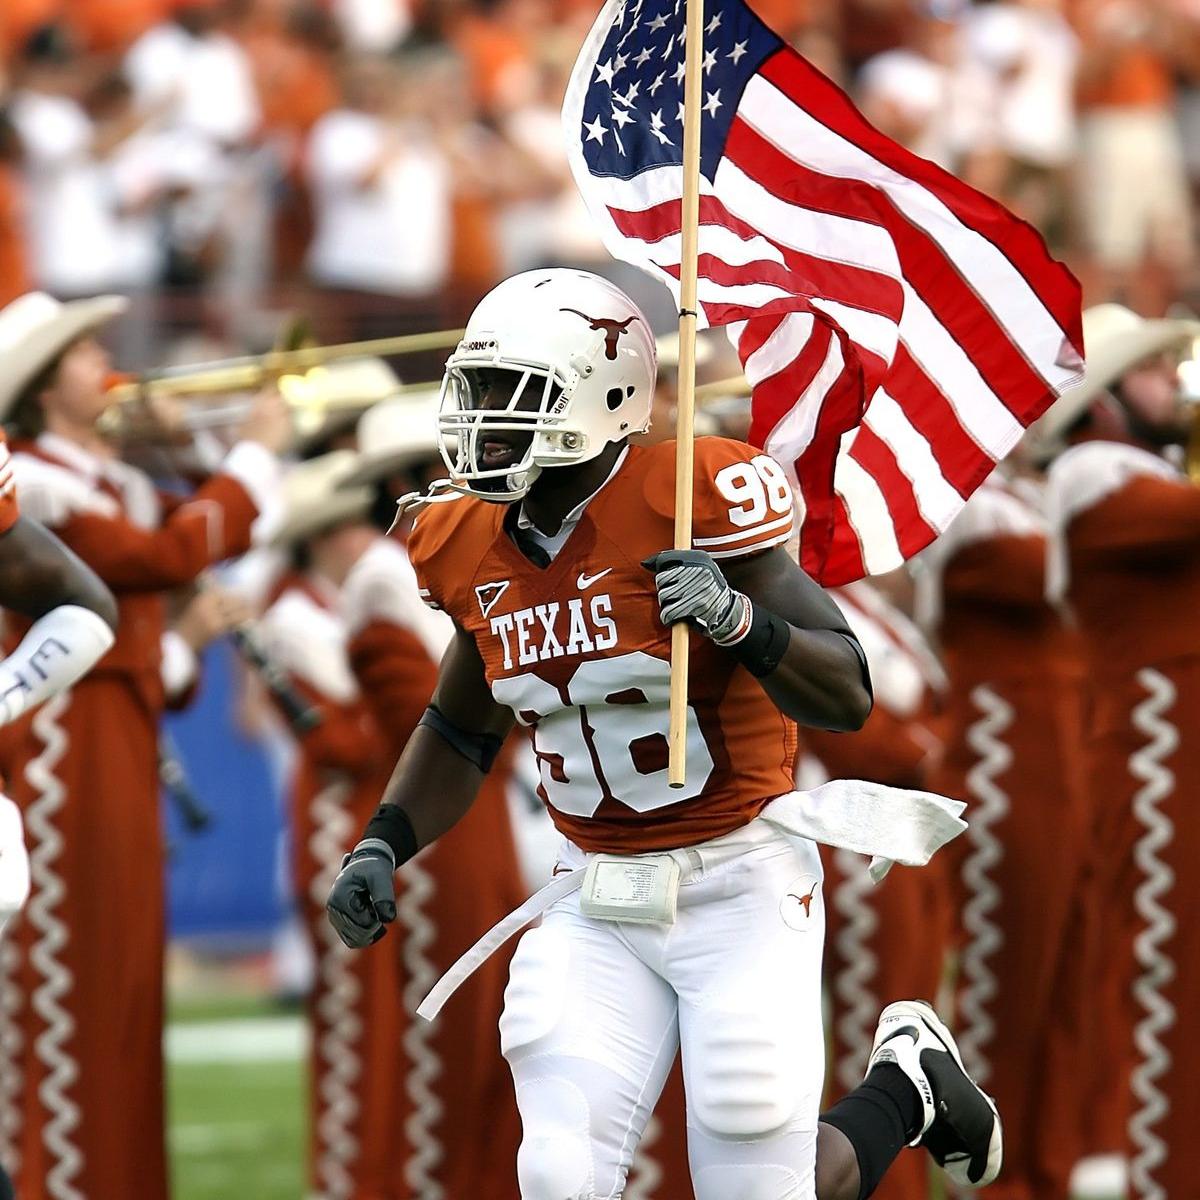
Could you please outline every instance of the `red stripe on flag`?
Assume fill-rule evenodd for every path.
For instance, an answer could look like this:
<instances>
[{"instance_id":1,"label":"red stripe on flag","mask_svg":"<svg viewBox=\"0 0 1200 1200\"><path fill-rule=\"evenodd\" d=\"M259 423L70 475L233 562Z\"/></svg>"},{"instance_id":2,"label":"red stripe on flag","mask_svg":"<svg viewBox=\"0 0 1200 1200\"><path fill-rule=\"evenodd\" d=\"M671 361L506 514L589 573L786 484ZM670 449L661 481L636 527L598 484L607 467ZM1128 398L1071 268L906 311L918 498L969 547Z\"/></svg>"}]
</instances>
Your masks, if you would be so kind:
<instances>
[{"instance_id":1,"label":"red stripe on flag","mask_svg":"<svg viewBox=\"0 0 1200 1200\"><path fill-rule=\"evenodd\" d=\"M751 425L747 436L749 443L763 448L769 436L782 419L797 406L798 401L811 384L824 362L834 335L828 324L816 320L812 333L795 358L781 371L762 381L754 388ZM757 323L751 322L746 332Z\"/></svg>"},{"instance_id":2,"label":"red stripe on flag","mask_svg":"<svg viewBox=\"0 0 1200 1200\"><path fill-rule=\"evenodd\" d=\"M949 401L912 359L906 346L900 343L889 377L889 392L896 398L902 398L903 409L912 425L927 441L944 477L965 500L991 472L995 462L974 440L964 428Z\"/></svg>"},{"instance_id":3,"label":"red stripe on flag","mask_svg":"<svg viewBox=\"0 0 1200 1200\"><path fill-rule=\"evenodd\" d=\"M779 284L793 293L822 298L888 316L895 321L899 320L903 306L903 288L896 278L856 265L838 262L805 253L775 241L734 214L717 197L701 197L701 224L722 226L746 241L759 236L776 247L785 261L778 269L788 275L787 281ZM624 236L652 243L681 233L681 205L673 200L643 210L624 210L610 206L608 210L619 230ZM733 267L738 271L758 265L757 261L744 267Z\"/></svg>"},{"instance_id":4,"label":"red stripe on flag","mask_svg":"<svg viewBox=\"0 0 1200 1200\"><path fill-rule=\"evenodd\" d=\"M906 559L930 543L937 535L937 531L927 523L920 511L912 482L899 466L894 451L869 425L863 424L856 431L848 454L873 477L880 488L889 512L901 552Z\"/></svg>"},{"instance_id":5,"label":"red stripe on flag","mask_svg":"<svg viewBox=\"0 0 1200 1200\"><path fill-rule=\"evenodd\" d=\"M918 182L951 210L963 224L985 238L1001 251L1039 298L1078 351L1083 352L1080 285L1067 268L1049 256L1041 236L1031 225L1017 218L997 202L976 191L941 168L893 142L869 124L857 110L847 95L791 49L785 47L762 63L758 73L809 114L899 174Z\"/></svg>"},{"instance_id":6,"label":"red stripe on flag","mask_svg":"<svg viewBox=\"0 0 1200 1200\"><path fill-rule=\"evenodd\" d=\"M871 220L884 226L893 239L904 275L940 323L967 354L994 393L1025 423L1042 412L1052 398L1047 385L1010 339L994 315L959 275L954 265L937 244L902 215L882 191L866 183L827 176L808 168L739 120L734 122L727 149L731 158L774 196L788 203L801 203L796 197L803 197L802 207L858 220Z\"/></svg>"}]
</instances>

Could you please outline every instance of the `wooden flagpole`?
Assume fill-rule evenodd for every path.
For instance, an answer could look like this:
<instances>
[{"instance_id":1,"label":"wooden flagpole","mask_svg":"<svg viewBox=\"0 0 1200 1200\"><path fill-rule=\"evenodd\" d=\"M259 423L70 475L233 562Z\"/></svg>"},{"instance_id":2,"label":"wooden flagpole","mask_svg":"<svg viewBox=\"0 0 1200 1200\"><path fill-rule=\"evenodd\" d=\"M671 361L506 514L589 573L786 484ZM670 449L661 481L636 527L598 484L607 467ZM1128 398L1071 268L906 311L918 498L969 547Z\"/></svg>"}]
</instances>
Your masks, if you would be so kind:
<instances>
[{"instance_id":1,"label":"wooden flagpole","mask_svg":"<svg viewBox=\"0 0 1200 1200\"><path fill-rule=\"evenodd\" d=\"M675 520L675 549L691 549L692 539L694 455L695 356L696 341L701 106L704 12L703 0L686 0L686 37L685 54L680 299ZM687 623L679 622L672 627L668 782L672 788L683 787L686 775L686 742L688 699L689 636Z\"/></svg>"}]
</instances>

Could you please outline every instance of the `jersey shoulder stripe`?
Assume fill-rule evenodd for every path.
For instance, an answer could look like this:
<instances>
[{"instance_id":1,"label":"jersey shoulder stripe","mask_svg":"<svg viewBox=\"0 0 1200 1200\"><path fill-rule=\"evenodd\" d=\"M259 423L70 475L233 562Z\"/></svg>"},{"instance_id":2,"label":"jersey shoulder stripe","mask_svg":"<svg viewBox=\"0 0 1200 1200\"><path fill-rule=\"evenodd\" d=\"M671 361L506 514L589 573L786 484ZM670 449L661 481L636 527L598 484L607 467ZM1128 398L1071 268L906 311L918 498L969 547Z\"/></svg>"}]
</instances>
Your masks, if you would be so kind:
<instances>
[{"instance_id":1,"label":"jersey shoulder stripe","mask_svg":"<svg viewBox=\"0 0 1200 1200\"><path fill-rule=\"evenodd\" d=\"M695 439L692 545L718 559L746 556L789 541L795 533L795 498L786 473L769 455L750 445L732 439L708 436ZM645 477L645 501L656 514L674 519L676 442L668 441L650 448Z\"/></svg>"}]
</instances>

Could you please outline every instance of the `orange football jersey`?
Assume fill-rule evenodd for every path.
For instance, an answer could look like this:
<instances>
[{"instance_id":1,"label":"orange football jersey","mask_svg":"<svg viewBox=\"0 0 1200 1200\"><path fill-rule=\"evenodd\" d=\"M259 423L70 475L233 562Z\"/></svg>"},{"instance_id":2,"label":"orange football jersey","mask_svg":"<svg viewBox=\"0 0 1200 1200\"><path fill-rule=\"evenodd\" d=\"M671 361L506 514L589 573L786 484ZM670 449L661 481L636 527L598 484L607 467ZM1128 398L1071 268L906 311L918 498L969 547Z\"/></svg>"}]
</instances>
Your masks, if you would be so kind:
<instances>
[{"instance_id":1,"label":"orange football jersey","mask_svg":"<svg viewBox=\"0 0 1200 1200\"><path fill-rule=\"evenodd\" d=\"M19 513L16 488L10 453L3 432L0 430L0 534L7 532L18 521Z\"/></svg>"},{"instance_id":2,"label":"orange football jersey","mask_svg":"<svg viewBox=\"0 0 1200 1200\"><path fill-rule=\"evenodd\" d=\"M585 850L624 853L688 846L729 832L752 820L769 800L792 789L797 730L729 651L694 632L691 639L686 786L671 790L667 780L670 630L659 621L654 577L641 560L673 544L674 442L646 448L631 447L603 488L591 499L563 547L548 567L537 567L522 554L505 530L505 519L513 507L467 497L428 508L415 523L408 547L426 602L446 612L477 641L493 696L531 730L541 773L540 792L558 829ZM694 545L720 559L749 555L788 541L793 532L793 496L779 464L748 445L715 437L696 442Z\"/></svg>"}]
</instances>

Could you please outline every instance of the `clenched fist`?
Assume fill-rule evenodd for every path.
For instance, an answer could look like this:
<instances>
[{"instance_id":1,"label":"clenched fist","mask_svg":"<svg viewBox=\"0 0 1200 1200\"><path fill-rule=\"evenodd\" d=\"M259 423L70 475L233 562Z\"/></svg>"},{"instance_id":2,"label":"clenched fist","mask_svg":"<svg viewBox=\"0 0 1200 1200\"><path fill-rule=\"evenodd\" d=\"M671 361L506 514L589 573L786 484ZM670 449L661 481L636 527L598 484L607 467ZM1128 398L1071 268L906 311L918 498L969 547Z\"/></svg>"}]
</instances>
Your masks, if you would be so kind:
<instances>
[{"instance_id":1,"label":"clenched fist","mask_svg":"<svg viewBox=\"0 0 1200 1200\"><path fill-rule=\"evenodd\" d=\"M396 904L394 884L395 858L386 843L376 838L369 838L360 843L344 860L341 870L335 881L326 904L329 920L343 942L350 948L363 948L379 940L386 932L385 926L396 919Z\"/></svg>"}]
</instances>

